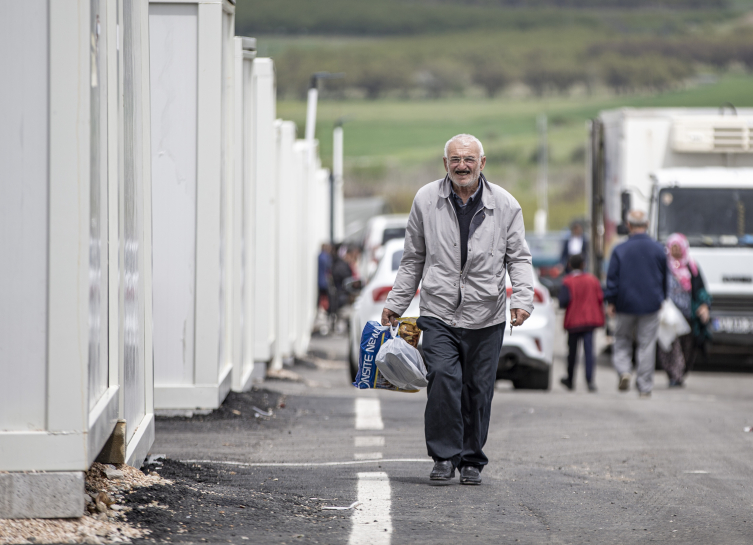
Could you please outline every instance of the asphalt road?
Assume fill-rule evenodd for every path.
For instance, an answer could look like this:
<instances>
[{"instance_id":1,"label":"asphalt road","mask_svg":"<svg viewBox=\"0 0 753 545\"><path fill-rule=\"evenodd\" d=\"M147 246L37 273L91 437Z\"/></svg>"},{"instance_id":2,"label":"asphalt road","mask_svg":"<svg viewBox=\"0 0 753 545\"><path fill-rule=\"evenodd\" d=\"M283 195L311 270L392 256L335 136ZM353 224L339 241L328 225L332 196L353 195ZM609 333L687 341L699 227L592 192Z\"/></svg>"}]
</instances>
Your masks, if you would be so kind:
<instances>
[{"instance_id":1,"label":"asphalt road","mask_svg":"<svg viewBox=\"0 0 753 545\"><path fill-rule=\"evenodd\" d=\"M461 486L457 480L438 484L427 479L432 465L423 442L424 394L358 391L348 385L343 336L312 340L313 363L293 368L305 382L267 381L260 390L230 397L221 411L204 417L158 419L153 451L169 457L158 470L176 483L171 490L150 490L151 497L132 498L137 504L155 500L165 508L134 510L130 518L153 530L152 539L171 542L379 544L512 543L753 543L753 434L742 429L753 424L753 373L693 373L682 390L668 390L666 376L659 371L652 399L640 400L636 391L618 393L616 376L603 356L597 371L598 393L587 393L581 371L576 392L568 392L557 383L564 370L564 339L559 339L551 392L516 392L504 381L497 384L486 451L490 459L481 486ZM348 507L359 500L361 504L349 510L327 510L322 507ZM251 407L272 411L272 416L259 416Z\"/></svg>"}]
</instances>

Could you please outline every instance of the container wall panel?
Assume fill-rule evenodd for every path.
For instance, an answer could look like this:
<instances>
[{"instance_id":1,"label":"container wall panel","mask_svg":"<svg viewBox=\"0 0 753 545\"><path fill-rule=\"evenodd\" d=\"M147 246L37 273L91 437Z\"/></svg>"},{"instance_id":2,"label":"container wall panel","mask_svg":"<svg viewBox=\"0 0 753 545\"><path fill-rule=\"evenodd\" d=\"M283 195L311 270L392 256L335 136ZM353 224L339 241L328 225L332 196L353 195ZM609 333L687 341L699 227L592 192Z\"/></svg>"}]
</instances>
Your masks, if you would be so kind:
<instances>
[{"instance_id":1,"label":"container wall panel","mask_svg":"<svg viewBox=\"0 0 753 545\"><path fill-rule=\"evenodd\" d=\"M230 349L232 342L232 304L230 297L232 290L232 268L231 264L232 228L232 130L234 126L231 120L234 89L233 83L234 61L234 27L232 14L223 11L221 33L221 155L220 178L220 318L219 368L221 372L227 365L232 365L232 354Z\"/></svg>"},{"instance_id":2,"label":"container wall panel","mask_svg":"<svg viewBox=\"0 0 753 545\"><path fill-rule=\"evenodd\" d=\"M250 377L254 367L254 338L255 334L254 297L254 260L255 256L254 237L255 217L254 213L255 199L252 171L253 114L252 71L254 52L243 47L245 38L235 37L234 113L233 117L234 145L234 158L233 201L231 205L233 212L233 339L233 389L239 391L250 387Z\"/></svg>"},{"instance_id":3,"label":"container wall panel","mask_svg":"<svg viewBox=\"0 0 753 545\"><path fill-rule=\"evenodd\" d=\"M91 0L90 23L91 62L90 85L90 165L89 270L89 316L88 393L90 410L98 402L109 386L108 336L107 279L107 201L107 75L105 7L105 0Z\"/></svg>"},{"instance_id":4,"label":"container wall panel","mask_svg":"<svg viewBox=\"0 0 753 545\"><path fill-rule=\"evenodd\" d=\"M271 58L256 58L253 62L249 109L251 118L251 176L255 210L250 213L250 219L255 222L255 245L257 258L254 267L254 304L257 309L264 309L263 317L260 312L255 325L255 343L254 360L266 362L271 360L276 331L276 314L279 310L275 303L276 284L279 280L277 272L277 215L279 211L278 186L275 182L269 183L277 176L275 132L276 104L274 67Z\"/></svg>"},{"instance_id":5,"label":"container wall panel","mask_svg":"<svg viewBox=\"0 0 753 545\"><path fill-rule=\"evenodd\" d=\"M3 2L0 7L0 150L0 281L3 287L0 291L0 430L39 430L45 428L46 391L48 228L48 169L49 165L48 130L48 62L48 9L46 0L27 0L23 2Z\"/></svg>"},{"instance_id":6,"label":"container wall panel","mask_svg":"<svg viewBox=\"0 0 753 545\"><path fill-rule=\"evenodd\" d=\"M235 172L242 174L241 192L242 196L241 241L241 326L243 333L241 348L241 359L243 366L242 376L245 376L247 369L252 368L255 360L255 330L256 326L255 307L255 268L256 258L255 235L255 211L256 199L252 173L252 129L253 125L252 60L242 60L241 65L241 111L235 114L240 116L242 127L239 133L243 141L236 143L235 149L241 154L236 160L241 160L241 168ZM273 131L269 134L272 147L274 147Z\"/></svg>"},{"instance_id":7,"label":"container wall panel","mask_svg":"<svg viewBox=\"0 0 753 545\"><path fill-rule=\"evenodd\" d=\"M295 139L295 126L293 122L284 121L277 124L277 151L276 155L277 165L276 192L281 199L278 207L276 248L277 266L276 303L277 320L274 361L273 367L281 369L283 360L292 356L294 335L294 323L291 310L296 294L295 270L297 272L297 216L298 212L297 199L297 188L295 180L299 170L293 148Z\"/></svg>"},{"instance_id":8,"label":"container wall panel","mask_svg":"<svg viewBox=\"0 0 753 545\"><path fill-rule=\"evenodd\" d=\"M154 338L155 380L156 384L187 384L193 382L196 239L197 127L197 83L198 55L197 48L198 14L196 4L151 4L149 17L150 27L150 46L152 145L153 266L154 299Z\"/></svg>"},{"instance_id":9,"label":"container wall panel","mask_svg":"<svg viewBox=\"0 0 753 545\"><path fill-rule=\"evenodd\" d=\"M124 164L124 194L123 271L124 305L122 318L124 350L123 356L125 397L124 404L125 417L128 423L140 423L145 415L144 366L144 326L143 321L145 301L141 287L143 280L140 276L141 262L145 257L141 246L143 221L143 199L144 181L143 177L144 155L142 145L143 120L139 95L142 87L141 76L141 29L139 25L140 11L144 5L137 0L125 0L123 12L123 68ZM135 431L133 424L127 431L129 440Z\"/></svg>"}]
</instances>

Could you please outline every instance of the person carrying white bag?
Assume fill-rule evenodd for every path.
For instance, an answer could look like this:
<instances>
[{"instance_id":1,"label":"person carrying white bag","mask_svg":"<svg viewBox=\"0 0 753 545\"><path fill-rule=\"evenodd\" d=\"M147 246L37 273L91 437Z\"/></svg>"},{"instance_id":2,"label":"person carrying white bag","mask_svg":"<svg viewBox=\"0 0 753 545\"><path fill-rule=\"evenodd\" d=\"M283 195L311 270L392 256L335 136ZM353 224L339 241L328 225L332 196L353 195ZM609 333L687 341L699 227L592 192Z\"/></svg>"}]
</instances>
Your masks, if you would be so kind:
<instances>
[{"instance_id":1,"label":"person carrying white bag","mask_svg":"<svg viewBox=\"0 0 753 545\"><path fill-rule=\"evenodd\" d=\"M692 367L699 353L705 353L706 342L712 337L709 328L711 296L706 291L700 269L689 254L689 243L686 237L679 233L673 233L666 240L668 277L667 282L667 299L664 303L660 315L658 360L669 376L669 387L682 387L687 374Z\"/></svg>"},{"instance_id":2,"label":"person carrying white bag","mask_svg":"<svg viewBox=\"0 0 753 545\"><path fill-rule=\"evenodd\" d=\"M376 357L376 364L383 376L392 384L398 388L406 390L424 388L428 385L426 368L420 352L398 335L398 327L393 327L391 331L391 338L382 345Z\"/></svg>"},{"instance_id":3,"label":"person carrying white bag","mask_svg":"<svg viewBox=\"0 0 753 545\"><path fill-rule=\"evenodd\" d=\"M521 327L533 310L533 274L530 252L526 243L522 209L514 197L500 186L489 182L482 173L486 160L481 142L472 135L462 134L450 139L445 145L443 162L448 175L419 189L412 204L405 235L405 247L395 282L382 311L381 325L393 325L408 308L420 285L420 317L415 321L423 336L422 348L427 370L427 401L424 414L424 425L427 453L435 461L429 479L447 481L460 469L460 484L481 485L481 472L489 461L483 449L487 440L495 382L506 324L507 297L506 282L508 274L513 291L509 304L510 326Z\"/></svg>"}]
</instances>

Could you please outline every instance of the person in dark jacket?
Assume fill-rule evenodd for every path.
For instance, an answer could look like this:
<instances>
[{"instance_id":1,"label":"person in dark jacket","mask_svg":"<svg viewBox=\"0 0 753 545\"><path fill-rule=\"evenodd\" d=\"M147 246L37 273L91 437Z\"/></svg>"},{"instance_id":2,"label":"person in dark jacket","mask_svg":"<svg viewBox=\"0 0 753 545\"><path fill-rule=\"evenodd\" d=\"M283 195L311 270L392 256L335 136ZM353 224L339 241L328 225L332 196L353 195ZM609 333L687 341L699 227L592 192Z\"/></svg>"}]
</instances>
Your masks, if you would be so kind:
<instances>
[{"instance_id":1,"label":"person in dark jacket","mask_svg":"<svg viewBox=\"0 0 753 545\"><path fill-rule=\"evenodd\" d=\"M583 270L586 270L588 244L584 234L583 226L577 222L573 222L571 226L570 235L563 243L561 254L561 264L566 273L571 272L570 263L570 257L577 255L582 255L584 265Z\"/></svg>"},{"instance_id":2,"label":"person in dark jacket","mask_svg":"<svg viewBox=\"0 0 753 545\"><path fill-rule=\"evenodd\" d=\"M345 280L352 277L353 273L347 258L348 248L344 244L339 246L335 254L335 258L332 267L332 274L333 288L330 299L330 305L332 312L336 313L344 306L348 303L348 297L344 285Z\"/></svg>"},{"instance_id":3,"label":"person in dark jacket","mask_svg":"<svg viewBox=\"0 0 753 545\"><path fill-rule=\"evenodd\" d=\"M318 294L317 307L326 311L329 307L329 294L330 284L332 280L332 263L331 246L326 243L322 244L320 253L317 259L317 278Z\"/></svg>"},{"instance_id":4,"label":"person in dark jacket","mask_svg":"<svg viewBox=\"0 0 753 545\"><path fill-rule=\"evenodd\" d=\"M666 243L669 274L667 276L667 292L669 297L691 326L691 332L674 339L669 351L658 350L659 361L669 377L669 387L681 387L687 372L691 369L699 351L703 351L710 334L708 327L711 298L705 288L702 276L696 263L689 255L689 244L687 238L678 232L668 236Z\"/></svg>"},{"instance_id":5,"label":"person in dark jacket","mask_svg":"<svg viewBox=\"0 0 753 545\"><path fill-rule=\"evenodd\" d=\"M559 307L565 309L564 327L568 333L568 376L561 379L561 383L570 390L574 390L574 376L578 344L582 339L584 349L586 378L589 392L596 392L593 374L594 369L593 336L593 329L604 326L603 294L599 281L594 275L583 272L583 265L584 261L582 255L577 254L570 257L568 265L572 272L565 277L559 293Z\"/></svg>"},{"instance_id":6,"label":"person in dark jacket","mask_svg":"<svg viewBox=\"0 0 753 545\"><path fill-rule=\"evenodd\" d=\"M631 379L633 340L637 342L636 363L636 384L641 398L649 398L652 392L659 321L659 311L666 296L667 261L663 246L645 234L649 223L644 212L633 210L628 215L629 239L613 249L609 264L605 299L608 303L608 313L615 318L615 340L613 350L613 364L619 376L619 391L628 391Z\"/></svg>"}]
</instances>

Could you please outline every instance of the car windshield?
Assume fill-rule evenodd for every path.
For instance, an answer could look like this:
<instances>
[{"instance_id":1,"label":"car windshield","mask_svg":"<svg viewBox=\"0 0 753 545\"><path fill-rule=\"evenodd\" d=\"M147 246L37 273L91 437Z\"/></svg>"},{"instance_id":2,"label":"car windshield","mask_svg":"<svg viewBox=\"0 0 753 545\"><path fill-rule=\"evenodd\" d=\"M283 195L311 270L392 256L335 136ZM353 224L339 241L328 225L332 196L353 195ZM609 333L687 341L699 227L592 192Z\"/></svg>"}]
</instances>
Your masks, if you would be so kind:
<instances>
[{"instance_id":1,"label":"car windshield","mask_svg":"<svg viewBox=\"0 0 753 545\"><path fill-rule=\"evenodd\" d=\"M658 240L665 241L669 235L676 232L684 234L688 239L691 246L746 245L753 245L753 189L744 189L722 188L718 189L700 188L665 188L660 191L658 201Z\"/></svg>"},{"instance_id":2,"label":"car windshield","mask_svg":"<svg viewBox=\"0 0 753 545\"><path fill-rule=\"evenodd\" d=\"M525 237L530 250L534 267L551 266L559 263L561 257L563 241L567 236L560 232L548 233L542 235L530 234Z\"/></svg>"},{"instance_id":3,"label":"car windshield","mask_svg":"<svg viewBox=\"0 0 753 545\"><path fill-rule=\"evenodd\" d=\"M383 237L382 244L386 244L389 240L396 239L405 238L406 228L404 227L388 227L383 232Z\"/></svg>"},{"instance_id":4,"label":"car windshield","mask_svg":"<svg viewBox=\"0 0 753 545\"><path fill-rule=\"evenodd\" d=\"M405 250L401 249L393 253L392 258L392 271L397 271L399 268L400 264L404 251Z\"/></svg>"}]
</instances>

